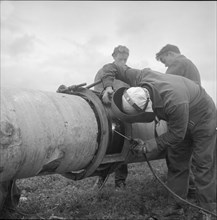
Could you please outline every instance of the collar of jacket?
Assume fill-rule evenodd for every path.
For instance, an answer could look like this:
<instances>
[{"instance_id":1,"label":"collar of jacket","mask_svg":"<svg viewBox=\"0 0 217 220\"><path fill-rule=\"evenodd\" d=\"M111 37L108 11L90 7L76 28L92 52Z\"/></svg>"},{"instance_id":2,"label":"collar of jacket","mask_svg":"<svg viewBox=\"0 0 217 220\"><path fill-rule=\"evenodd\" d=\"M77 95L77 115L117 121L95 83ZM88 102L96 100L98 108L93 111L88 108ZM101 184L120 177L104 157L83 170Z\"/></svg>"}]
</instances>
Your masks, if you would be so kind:
<instances>
[{"instance_id":1,"label":"collar of jacket","mask_svg":"<svg viewBox=\"0 0 217 220\"><path fill-rule=\"evenodd\" d=\"M180 59L184 59L182 58L186 59L187 58L183 55L181 54L177 56L174 60L174 62Z\"/></svg>"}]
</instances>

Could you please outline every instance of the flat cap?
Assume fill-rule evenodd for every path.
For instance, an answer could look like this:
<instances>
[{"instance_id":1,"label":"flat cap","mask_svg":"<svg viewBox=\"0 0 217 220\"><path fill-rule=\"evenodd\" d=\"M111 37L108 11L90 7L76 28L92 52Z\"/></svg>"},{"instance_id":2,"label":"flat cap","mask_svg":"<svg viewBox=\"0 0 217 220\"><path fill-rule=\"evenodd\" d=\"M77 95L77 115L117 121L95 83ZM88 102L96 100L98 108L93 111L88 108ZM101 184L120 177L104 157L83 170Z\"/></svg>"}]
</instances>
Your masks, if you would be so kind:
<instances>
[{"instance_id":1,"label":"flat cap","mask_svg":"<svg viewBox=\"0 0 217 220\"><path fill-rule=\"evenodd\" d=\"M129 54L129 49L125 46L120 45L116 47L115 47L113 52L112 55L113 56L117 54L118 53L125 53Z\"/></svg>"},{"instance_id":2,"label":"flat cap","mask_svg":"<svg viewBox=\"0 0 217 220\"><path fill-rule=\"evenodd\" d=\"M156 57L157 61L159 57L163 54L170 51L180 54L180 51L178 47L174 45L168 44L162 48L156 55Z\"/></svg>"}]
</instances>

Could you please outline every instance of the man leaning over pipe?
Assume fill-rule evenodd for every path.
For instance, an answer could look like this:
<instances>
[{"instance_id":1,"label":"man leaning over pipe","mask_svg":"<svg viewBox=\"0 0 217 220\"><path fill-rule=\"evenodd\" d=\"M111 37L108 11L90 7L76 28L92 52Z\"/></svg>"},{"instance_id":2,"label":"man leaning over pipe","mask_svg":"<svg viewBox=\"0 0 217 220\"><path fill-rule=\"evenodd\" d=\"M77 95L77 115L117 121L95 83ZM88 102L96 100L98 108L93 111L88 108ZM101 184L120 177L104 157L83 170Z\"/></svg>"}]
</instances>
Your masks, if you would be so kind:
<instances>
[{"instance_id":1,"label":"man leaning over pipe","mask_svg":"<svg viewBox=\"0 0 217 220\"><path fill-rule=\"evenodd\" d=\"M104 88L103 100L105 103L109 101L109 96L113 91L113 85L114 79L119 79L127 83L132 87L141 87L144 91L146 95L146 101L139 107L140 111L144 111L144 107L147 101L150 103L153 111L158 118L167 121L168 131L158 137L145 142L145 148L147 153L157 151L161 151L167 149L167 156L169 161L168 174L168 186L177 194L186 200L188 190L189 178L190 159L192 154L194 155L194 164L196 168L194 172L197 199L201 207L216 213L216 139L216 108L212 99L201 86L184 77L164 74L148 69L139 70L130 68L125 69L112 63L103 66L104 75L102 76ZM195 219L212 219L207 214L200 212ZM130 97L128 90L125 92L129 102L138 105ZM175 209L181 208L182 204L175 200Z\"/></svg>"}]
</instances>

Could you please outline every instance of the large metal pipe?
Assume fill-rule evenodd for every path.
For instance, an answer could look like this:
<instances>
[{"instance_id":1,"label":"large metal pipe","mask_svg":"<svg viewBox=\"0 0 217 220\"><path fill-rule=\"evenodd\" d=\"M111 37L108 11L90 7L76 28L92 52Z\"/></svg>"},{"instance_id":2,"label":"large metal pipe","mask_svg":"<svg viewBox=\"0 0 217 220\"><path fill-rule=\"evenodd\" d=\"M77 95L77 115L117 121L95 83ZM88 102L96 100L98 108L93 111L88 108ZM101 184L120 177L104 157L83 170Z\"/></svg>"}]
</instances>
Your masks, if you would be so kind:
<instances>
[{"instance_id":1,"label":"large metal pipe","mask_svg":"<svg viewBox=\"0 0 217 220\"><path fill-rule=\"evenodd\" d=\"M99 126L95 112L87 101L81 97L73 95L19 89L15 90L1 88L1 137L0 156L0 181L3 181L15 178L23 178L37 175L45 169L51 169L58 173L70 171L77 171L82 169L88 165L93 159L99 146ZM100 131L106 136L105 126L104 131ZM106 115L103 116L107 120Z\"/></svg>"},{"instance_id":2,"label":"large metal pipe","mask_svg":"<svg viewBox=\"0 0 217 220\"><path fill-rule=\"evenodd\" d=\"M1 88L1 113L0 124L1 128L0 133L0 182L28 177L53 173L60 173L67 177L74 179L81 179L93 175L97 169L103 169L104 166L112 163L123 162L128 158L127 162L138 162L138 158L129 156L129 143L112 131L116 129L125 134L134 137L145 139L153 138L154 134L153 123L139 123L130 125L117 121L111 116L111 112L103 106L99 98L93 91L83 88L71 95L67 94L48 92L20 89L13 89ZM161 129L165 132L165 126ZM158 159L158 156L151 159Z\"/></svg>"}]
</instances>

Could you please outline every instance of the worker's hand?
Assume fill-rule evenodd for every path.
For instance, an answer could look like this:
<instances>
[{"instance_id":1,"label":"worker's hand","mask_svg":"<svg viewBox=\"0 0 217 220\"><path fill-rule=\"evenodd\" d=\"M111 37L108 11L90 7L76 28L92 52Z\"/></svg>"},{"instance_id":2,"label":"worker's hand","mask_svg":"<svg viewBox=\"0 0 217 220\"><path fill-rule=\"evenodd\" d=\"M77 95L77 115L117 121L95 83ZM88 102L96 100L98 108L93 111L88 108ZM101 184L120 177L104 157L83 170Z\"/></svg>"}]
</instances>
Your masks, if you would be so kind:
<instances>
[{"instance_id":1,"label":"worker's hand","mask_svg":"<svg viewBox=\"0 0 217 220\"><path fill-rule=\"evenodd\" d=\"M68 88L68 87L64 85L60 85L57 90L56 92L60 93L65 92Z\"/></svg>"},{"instance_id":2,"label":"worker's hand","mask_svg":"<svg viewBox=\"0 0 217 220\"><path fill-rule=\"evenodd\" d=\"M145 153L147 152L146 147L146 145L144 141L140 139L136 139L138 138L134 139L131 141L131 149L132 153L138 155L136 156L141 156Z\"/></svg>"},{"instance_id":3,"label":"worker's hand","mask_svg":"<svg viewBox=\"0 0 217 220\"><path fill-rule=\"evenodd\" d=\"M112 88L113 87L107 87L104 92L102 98L103 103L108 104L112 103L111 102L112 95L114 91Z\"/></svg>"}]
</instances>

